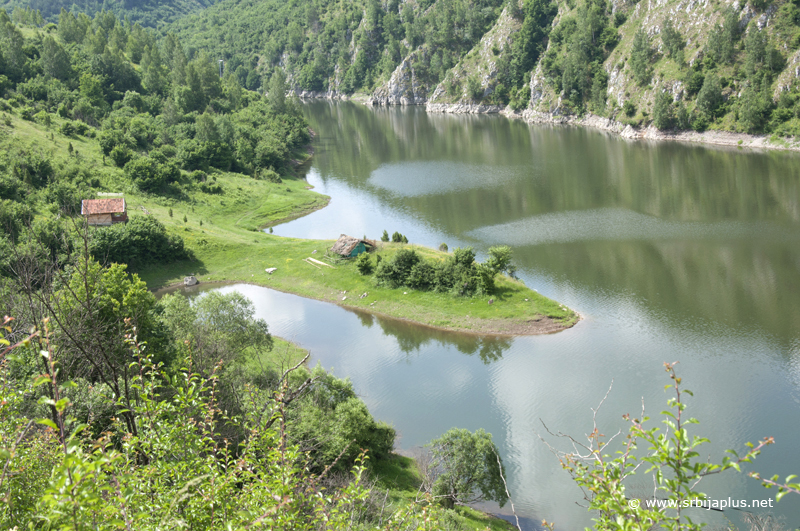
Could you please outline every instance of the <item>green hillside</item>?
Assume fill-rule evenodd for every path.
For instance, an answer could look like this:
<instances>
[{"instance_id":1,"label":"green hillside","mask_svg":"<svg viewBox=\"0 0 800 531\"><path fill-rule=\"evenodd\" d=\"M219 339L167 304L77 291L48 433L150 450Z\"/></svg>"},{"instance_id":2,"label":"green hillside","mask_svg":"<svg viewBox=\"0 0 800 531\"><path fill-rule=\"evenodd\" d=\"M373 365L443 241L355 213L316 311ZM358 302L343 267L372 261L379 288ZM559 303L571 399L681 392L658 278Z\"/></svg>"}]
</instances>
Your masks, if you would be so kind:
<instances>
[{"instance_id":1,"label":"green hillside","mask_svg":"<svg viewBox=\"0 0 800 531\"><path fill-rule=\"evenodd\" d=\"M31 15L30 11L37 11L43 20L56 23L62 8L75 14L82 13L92 16L102 11L114 13L117 17L126 19L146 27L158 28L175 21L185 15L199 11L213 5L218 0L103 0L0 0L0 7L5 9L15 22L21 23L30 20Z\"/></svg>"},{"instance_id":2,"label":"green hillside","mask_svg":"<svg viewBox=\"0 0 800 531\"><path fill-rule=\"evenodd\" d=\"M295 90L344 94L366 93L381 103L437 103L486 104L540 112L553 117L595 115L633 126L702 131L709 129L786 136L798 133L797 51L800 46L800 7L792 1L778 0L730 4L719 0L696 5L673 0L656 4L599 0L445 0L410 2L276 1L229 0L181 19L168 27L193 50L202 50L225 61L242 85L255 90L275 68L285 69Z\"/></svg>"},{"instance_id":3,"label":"green hillside","mask_svg":"<svg viewBox=\"0 0 800 531\"><path fill-rule=\"evenodd\" d=\"M227 60L232 71L244 77L247 66L257 64L260 72L268 72L276 66L286 67L296 87L313 91L337 90L348 94L357 91L370 92L389 76L411 51L420 51L420 75L434 84L470 50L491 27L502 10L502 0L448 0L409 2L390 1L384 4L376 0L349 2L341 0L297 0L286 2L279 0L227 0L201 13L181 19L169 28L191 48L202 49ZM254 84L247 82L248 88L256 88Z\"/></svg>"}]
</instances>

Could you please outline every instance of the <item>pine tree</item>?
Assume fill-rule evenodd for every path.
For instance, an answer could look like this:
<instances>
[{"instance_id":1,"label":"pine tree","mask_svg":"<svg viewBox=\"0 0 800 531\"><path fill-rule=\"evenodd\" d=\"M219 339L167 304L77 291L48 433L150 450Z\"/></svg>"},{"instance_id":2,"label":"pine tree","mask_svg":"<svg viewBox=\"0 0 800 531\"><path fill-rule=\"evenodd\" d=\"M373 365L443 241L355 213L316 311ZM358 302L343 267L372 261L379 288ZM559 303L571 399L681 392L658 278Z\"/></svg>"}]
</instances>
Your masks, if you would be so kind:
<instances>
[{"instance_id":1,"label":"pine tree","mask_svg":"<svg viewBox=\"0 0 800 531\"><path fill-rule=\"evenodd\" d=\"M630 58L630 64L634 78L639 86L643 86L647 85L651 78L650 60L651 56L651 49L649 37L642 27L634 35Z\"/></svg>"}]
</instances>

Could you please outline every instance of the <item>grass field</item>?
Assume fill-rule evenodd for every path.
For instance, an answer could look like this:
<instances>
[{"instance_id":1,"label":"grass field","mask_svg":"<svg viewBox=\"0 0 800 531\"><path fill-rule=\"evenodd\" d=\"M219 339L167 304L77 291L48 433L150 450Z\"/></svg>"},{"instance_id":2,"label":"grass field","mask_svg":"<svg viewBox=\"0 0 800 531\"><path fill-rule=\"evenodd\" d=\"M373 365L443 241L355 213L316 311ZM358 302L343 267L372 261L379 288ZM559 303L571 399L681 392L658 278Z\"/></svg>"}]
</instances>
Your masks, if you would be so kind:
<instances>
[{"instance_id":1,"label":"grass field","mask_svg":"<svg viewBox=\"0 0 800 531\"><path fill-rule=\"evenodd\" d=\"M211 170L207 179L222 187L223 194L205 194L185 174L181 189L164 196L141 194L125 176L123 171L104 159L98 141L84 137L65 137L58 132L62 119L55 116L49 127L12 116L12 126L3 130L19 149L36 149L48 153L55 166L78 162L99 180L99 191L124 193L130 216L150 214L163 223L170 232L180 235L195 256L194 260L152 265L137 271L152 290L181 282L184 276L194 274L201 282L232 281L251 282L279 290L440 328L475 333L520 334L554 332L574 324L579 318L574 312L507 277L497 279L497 293L489 297L467 298L408 289L390 289L377 286L372 278L360 276L352 261L337 261L331 268L312 265L303 260L309 257L323 260L333 241L283 238L271 235L259 229L323 208L330 198L313 191L304 179L288 176L280 183L257 180L245 175ZM447 254L412 244L408 244L429 259L443 260ZM386 259L406 244L384 243L377 252ZM295 159L306 160L309 154L303 152L292 154ZM265 268L277 267L275 274L265 274ZM69 156L67 147L71 142L76 154ZM37 215L54 215L43 207Z\"/></svg>"}]
</instances>

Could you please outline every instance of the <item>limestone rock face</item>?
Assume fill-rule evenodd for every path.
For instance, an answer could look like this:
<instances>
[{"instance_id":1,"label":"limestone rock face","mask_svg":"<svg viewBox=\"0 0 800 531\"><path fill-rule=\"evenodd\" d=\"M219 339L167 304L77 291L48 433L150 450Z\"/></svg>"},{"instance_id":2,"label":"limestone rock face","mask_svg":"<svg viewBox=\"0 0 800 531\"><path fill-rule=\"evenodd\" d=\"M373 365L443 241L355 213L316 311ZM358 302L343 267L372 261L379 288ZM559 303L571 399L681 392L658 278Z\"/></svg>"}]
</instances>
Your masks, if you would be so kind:
<instances>
[{"instance_id":1,"label":"limestone rock face","mask_svg":"<svg viewBox=\"0 0 800 531\"><path fill-rule=\"evenodd\" d=\"M414 67L414 62L422 52L418 50L410 54L401 62L392 74L387 84L376 89L366 103L373 105L418 105L427 103L428 85L419 79Z\"/></svg>"},{"instance_id":2,"label":"limestone rock face","mask_svg":"<svg viewBox=\"0 0 800 531\"><path fill-rule=\"evenodd\" d=\"M426 112L439 113L466 114L486 114L499 113L504 110L502 106L492 105L487 105L464 103L455 103L451 104L443 103L428 103L426 106Z\"/></svg>"}]
</instances>

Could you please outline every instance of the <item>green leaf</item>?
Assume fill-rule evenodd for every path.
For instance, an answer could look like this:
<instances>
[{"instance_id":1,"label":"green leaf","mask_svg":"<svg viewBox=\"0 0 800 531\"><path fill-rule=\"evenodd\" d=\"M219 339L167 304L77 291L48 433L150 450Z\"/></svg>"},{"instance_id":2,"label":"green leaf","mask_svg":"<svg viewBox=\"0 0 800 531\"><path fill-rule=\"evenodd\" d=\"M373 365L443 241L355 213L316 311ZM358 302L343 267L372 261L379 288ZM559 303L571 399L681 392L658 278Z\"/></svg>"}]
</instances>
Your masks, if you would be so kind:
<instances>
[{"instance_id":1,"label":"green leaf","mask_svg":"<svg viewBox=\"0 0 800 531\"><path fill-rule=\"evenodd\" d=\"M42 374L37 377L36 378L33 383L33 386L36 387L43 385L52 381L49 375Z\"/></svg>"},{"instance_id":2,"label":"green leaf","mask_svg":"<svg viewBox=\"0 0 800 531\"><path fill-rule=\"evenodd\" d=\"M47 426L53 429L54 430L58 431L58 427L57 426L52 420L48 419L39 419L36 421L38 425L39 424Z\"/></svg>"}]
</instances>

